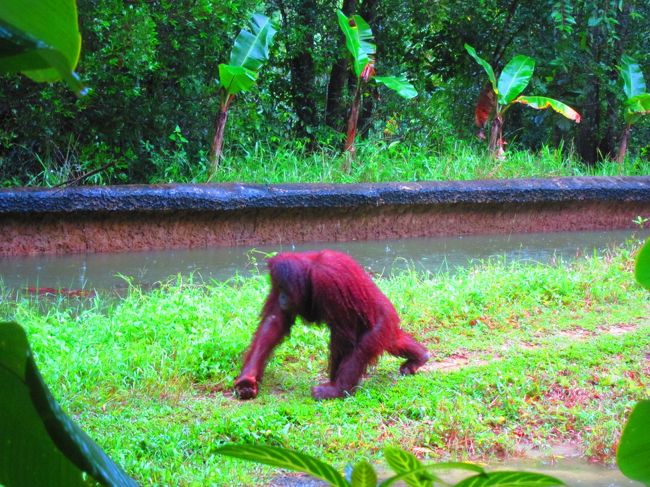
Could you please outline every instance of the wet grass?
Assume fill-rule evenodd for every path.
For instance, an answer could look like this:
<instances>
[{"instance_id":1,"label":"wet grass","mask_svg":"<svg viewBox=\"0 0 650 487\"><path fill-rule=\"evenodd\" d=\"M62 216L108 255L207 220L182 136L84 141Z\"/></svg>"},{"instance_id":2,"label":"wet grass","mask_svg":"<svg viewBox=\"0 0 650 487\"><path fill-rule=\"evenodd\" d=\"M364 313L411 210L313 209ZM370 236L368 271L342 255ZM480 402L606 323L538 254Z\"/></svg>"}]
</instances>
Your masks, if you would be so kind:
<instances>
[{"instance_id":1,"label":"wet grass","mask_svg":"<svg viewBox=\"0 0 650 487\"><path fill-rule=\"evenodd\" d=\"M312 152L292 141L275 148L260 142L251 147L234 147L223 160L213 182L244 182L265 184L286 183L346 183L402 181L457 180L523 178L538 178L580 176L637 176L650 174L650 161L639 158L629 158L622 165L611 161L603 161L594 166L584 165L572 151L546 147L536 152L525 150L510 149L504 161L494 161L485 148L459 141L443 147L438 147L434 144L428 147L378 141L358 143L357 159L352 162L349 174L342 170L346 163L346 158L338 148L326 147ZM173 157L158 164L165 171L156 173L151 182L206 182L209 165L204 161L199 164L189 162L184 158Z\"/></svg>"},{"instance_id":2,"label":"wet grass","mask_svg":"<svg viewBox=\"0 0 650 487\"><path fill-rule=\"evenodd\" d=\"M378 283L399 309L405 327L428 346L434 356L425 371L407 379L398 375L399 360L384 356L353 397L318 403L310 398L310 386L322 379L327 359L327 331L320 327L298 325L273 357L257 400L243 403L231 398L230 389L253 331L268 284L265 275L197 286L181 278L146 292L133 286L120 300L97 295L91 302L65 299L51 301L3 294L0 316L18 321L27 329L42 373L66 411L143 485L255 485L278 472L215 456L214 448L225 443L258 443L289 447L324 458L342 469L346 463L364 457L376 462L381 446L397 444L427 459L481 459L516 455L536 449L551 455L554 444L573 444L588 458L611 463L623 420L634 402L650 394L650 308L647 293L634 283L631 272L635 245L631 244L605 255L588 257L571 264L506 263L497 259L452 274L425 275L407 271ZM440 367L455 360L463 366Z\"/></svg>"}]
</instances>

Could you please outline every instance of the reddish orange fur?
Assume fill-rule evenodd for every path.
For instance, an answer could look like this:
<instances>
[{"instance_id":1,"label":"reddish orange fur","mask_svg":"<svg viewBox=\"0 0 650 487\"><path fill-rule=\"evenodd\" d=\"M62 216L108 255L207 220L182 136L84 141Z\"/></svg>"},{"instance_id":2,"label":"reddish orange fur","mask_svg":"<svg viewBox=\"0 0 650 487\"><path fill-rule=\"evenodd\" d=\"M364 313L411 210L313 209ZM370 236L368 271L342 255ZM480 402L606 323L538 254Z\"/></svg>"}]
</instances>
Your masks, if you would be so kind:
<instances>
[{"instance_id":1,"label":"reddish orange fur","mask_svg":"<svg viewBox=\"0 0 650 487\"><path fill-rule=\"evenodd\" d=\"M262 311L260 325L246 354L241 374L235 383L235 388L240 398L247 399L256 397L265 365L271 352L289 332L298 314L307 322L326 324L331 330L330 351L329 382L313 388L312 395L318 399L337 397L353 392L369 364L374 362L384 351L407 359L400 369L403 374L412 374L429 359L426 349L401 329L399 317L393 305L361 267L348 255L330 249L317 252L291 253L279 254L268 261L272 286Z\"/></svg>"}]
</instances>

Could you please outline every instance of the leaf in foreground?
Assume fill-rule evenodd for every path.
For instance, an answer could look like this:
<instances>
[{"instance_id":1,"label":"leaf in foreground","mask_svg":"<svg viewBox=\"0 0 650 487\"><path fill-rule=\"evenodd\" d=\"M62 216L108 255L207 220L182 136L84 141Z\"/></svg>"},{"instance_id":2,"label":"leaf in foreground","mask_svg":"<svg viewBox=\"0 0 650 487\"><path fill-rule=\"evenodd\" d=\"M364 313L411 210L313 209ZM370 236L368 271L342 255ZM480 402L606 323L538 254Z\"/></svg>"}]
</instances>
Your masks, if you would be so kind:
<instances>
[{"instance_id":1,"label":"leaf in foreground","mask_svg":"<svg viewBox=\"0 0 650 487\"><path fill-rule=\"evenodd\" d=\"M411 487L428 486L432 485L438 478L427 471L425 466L416 456L399 448L393 447L387 447L383 450L385 459L389 465L407 485Z\"/></svg>"},{"instance_id":2,"label":"leaf in foreground","mask_svg":"<svg viewBox=\"0 0 650 487\"><path fill-rule=\"evenodd\" d=\"M360 461L354 468L352 472L351 479L351 483L352 487L376 487L377 483L377 477L375 472L372 466L366 461Z\"/></svg>"},{"instance_id":3,"label":"leaf in foreground","mask_svg":"<svg viewBox=\"0 0 650 487\"><path fill-rule=\"evenodd\" d=\"M74 71L79 59L81 44L81 36L78 28L76 4L75 0L50 0L31 3L29 8L25 8L25 0L2 0L0 6L0 72L21 72L35 81L42 82L65 81L69 88L79 94L83 93L84 88Z\"/></svg>"},{"instance_id":4,"label":"leaf in foreground","mask_svg":"<svg viewBox=\"0 0 650 487\"><path fill-rule=\"evenodd\" d=\"M460 482L454 487L481 487L485 486L514 487L541 487L564 486L565 484L558 479L547 475L529 472L495 472L487 473L467 478Z\"/></svg>"},{"instance_id":5,"label":"leaf in foreground","mask_svg":"<svg viewBox=\"0 0 650 487\"><path fill-rule=\"evenodd\" d=\"M635 264L635 278L643 287L650 291L650 237L638 252Z\"/></svg>"},{"instance_id":6,"label":"leaf in foreground","mask_svg":"<svg viewBox=\"0 0 650 487\"><path fill-rule=\"evenodd\" d=\"M249 445L226 445L216 449L216 453L232 457L272 466L305 473L317 478L325 481L336 487L349 487L349 485L339 472L329 465L313 457L290 450L278 447Z\"/></svg>"},{"instance_id":7,"label":"leaf in foreground","mask_svg":"<svg viewBox=\"0 0 650 487\"><path fill-rule=\"evenodd\" d=\"M42 485L63 485L71 487L89 485L85 472L104 485L131 487L138 485L116 464L63 412L45 384L35 364L24 330L16 323L0 323L0 396L2 400L0 409L0 484L15 487Z\"/></svg>"},{"instance_id":8,"label":"leaf in foreground","mask_svg":"<svg viewBox=\"0 0 650 487\"><path fill-rule=\"evenodd\" d=\"M617 452L617 464L624 475L631 479L640 481L647 485L650 485L650 400L645 400L639 402L632 411L624 428ZM650 240L646 244L644 248L648 249Z\"/></svg>"}]
</instances>

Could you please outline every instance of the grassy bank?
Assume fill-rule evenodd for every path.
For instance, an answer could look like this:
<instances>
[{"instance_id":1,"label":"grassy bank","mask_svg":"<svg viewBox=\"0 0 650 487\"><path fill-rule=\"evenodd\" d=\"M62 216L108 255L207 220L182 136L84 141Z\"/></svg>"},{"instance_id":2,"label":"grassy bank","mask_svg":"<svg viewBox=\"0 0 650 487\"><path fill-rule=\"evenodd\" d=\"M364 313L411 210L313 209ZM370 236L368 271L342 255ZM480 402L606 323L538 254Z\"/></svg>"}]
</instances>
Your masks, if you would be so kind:
<instances>
[{"instance_id":1,"label":"grassy bank","mask_svg":"<svg viewBox=\"0 0 650 487\"><path fill-rule=\"evenodd\" d=\"M428 459L501 457L537 449L551 455L551 446L572 444L590 458L611 462L621 425L632 404L650 393L650 308L647 294L632 280L633 244L606 255L584 259L570 265L508 264L498 261L484 263L452 275L425 275L408 272L378 282L402 315L405 327L430 348L433 359L420 374L405 378L398 375L399 360L384 356L352 398L319 403L310 398L310 386L325 377L327 332L316 326L297 326L271 360L258 400L243 403L230 397L230 388L253 330L268 284L265 275L198 286L181 279L150 291L132 288L120 300L99 295L91 303L72 300L39 301L27 296L3 297L0 315L25 325L45 378L64 407L108 453L144 485L251 485L278 472L215 456L214 449L221 444L249 442L289 447L330 460L340 469L348 462L364 457L376 461L380 447L397 444Z\"/></svg>"},{"instance_id":2,"label":"grassy bank","mask_svg":"<svg viewBox=\"0 0 650 487\"><path fill-rule=\"evenodd\" d=\"M584 165L572 151L545 147L537 152L510 148L504 161L495 161L489 156L485 147L460 141L442 146L432 145L427 147L378 141L358 143L358 158L353 162L349 173L344 173L345 157L338 148L326 147L311 152L296 142L289 142L273 147L260 142L251 147L231 147L212 182L291 183L350 183L365 182L525 178L531 177L600 176L637 176L650 174L650 160L641 158L629 158L622 164L605 160L594 166ZM147 183L204 182L208 180L209 166L206 156L190 157L182 148L175 152L151 152ZM71 161L62 165L41 161L42 170L38 174L26 175L19 180L2 181L0 186L53 186L75 178L96 168L78 164ZM134 182L129 175L129 165L110 166L85 180L85 184L117 184Z\"/></svg>"}]
</instances>

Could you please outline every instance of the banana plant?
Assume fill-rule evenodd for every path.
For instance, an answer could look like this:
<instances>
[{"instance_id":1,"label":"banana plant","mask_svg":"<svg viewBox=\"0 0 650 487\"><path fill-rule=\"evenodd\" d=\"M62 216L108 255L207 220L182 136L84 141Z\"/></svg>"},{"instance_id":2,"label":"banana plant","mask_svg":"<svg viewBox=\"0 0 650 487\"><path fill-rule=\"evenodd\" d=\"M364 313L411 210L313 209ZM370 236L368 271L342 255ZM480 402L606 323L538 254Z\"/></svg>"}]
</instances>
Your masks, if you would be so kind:
<instances>
[{"instance_id":1,"label":"banana plant","mask_svg":"<svg viewBox=\"0 0 650 487\"><path fill-rule=\"evenodd\" d=\"M374 37L370 26L360 15L353 15L348 17L339 9L337 15L339 25L345 37L346 46L352 58L353 69L357 79L355 92L348 120L344 150L353 158L356 152L354 141L356 136L358 118L362 101L363 86L371 81L385 86L394 91L400 96L406 99L410 99L417 96L417 92L411 83L403 76L375 76L375 63L376 47L374 43Z\"/></svg>"},{"instance_id":2,"label":"banana plant","mask_svg":"<svg viewBox=\"0 0 650 487\"><path fill-rule=\"evenodd\" d=\"M644 115L650 114L650 95L647 91L646 85L643 74L638 63L632 58L628 56L623 56L620 68L620 73L623 80L623 89L626 96L624 118L626 125L622 135L616 160L619 164L624 161L632 125Z\"/></svg>"},{"instance_id":3,"label":"banana plant","mask_svg":"<svg viewBox=\"0 0 650 487\"><path fill-rule=\"evenodd\" d=\"M541 96L526 96L520 95L528 85L533 74L535 65L534 59L524 55L517 55L507 63L497 80L493 69L489 63L480 57L472 46L465 44L465 49L470 55L486 72L490 83L482 93L476 111L476 122L482 135L482 130L489 117L489 114L493 114L493 120L489 143L489 150L495 158L502 159L504 155L503 125L506 112L513 104L523 104L536 109L544 109L551 108L569 119L579 123L581 118L580 114L569 106L557 100Z\"/></svg>"},{"instance_id":4,"label":"banana plant","mask_svg":"<svg viewBox=\"0 0 650 487\"><path fill-rule=\"evenodd\" d=\"M261 14L255 13L249 21L249 30L242 29L234 42L228 64L222 63L218 67L219 76L218 83L220 94L220 107L215 122L214 136L210 154L212 169L210 179L214 176L217 171L222 152L224 133L230 105L237 94L251 90L257 80L260 68L269 59L269 49L276 30L269 18Z\"/></svg>"}]
</instances>

